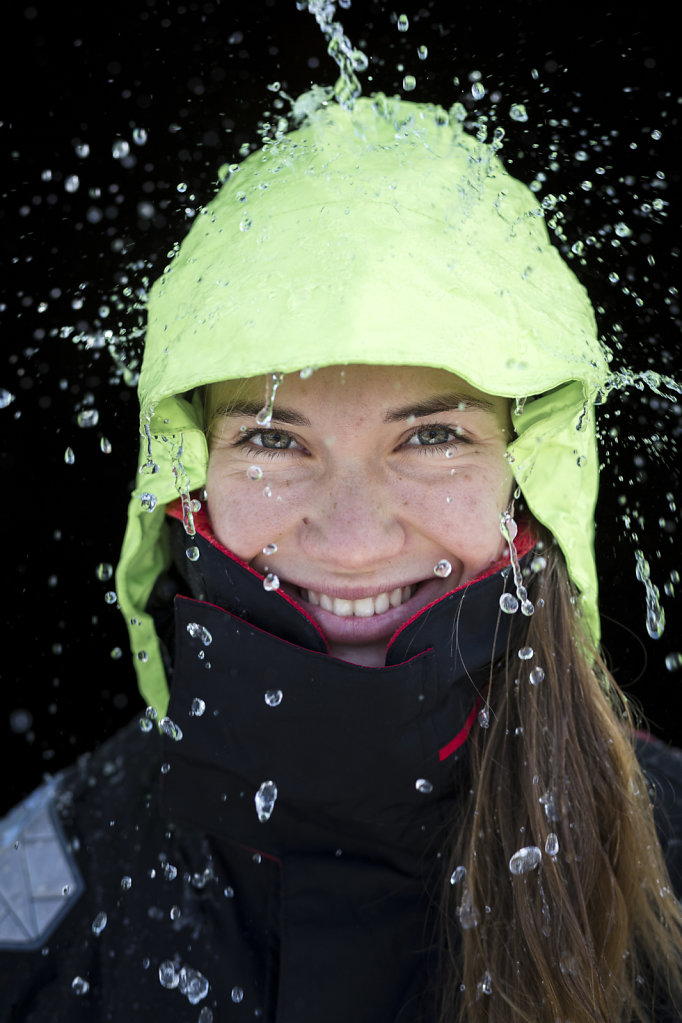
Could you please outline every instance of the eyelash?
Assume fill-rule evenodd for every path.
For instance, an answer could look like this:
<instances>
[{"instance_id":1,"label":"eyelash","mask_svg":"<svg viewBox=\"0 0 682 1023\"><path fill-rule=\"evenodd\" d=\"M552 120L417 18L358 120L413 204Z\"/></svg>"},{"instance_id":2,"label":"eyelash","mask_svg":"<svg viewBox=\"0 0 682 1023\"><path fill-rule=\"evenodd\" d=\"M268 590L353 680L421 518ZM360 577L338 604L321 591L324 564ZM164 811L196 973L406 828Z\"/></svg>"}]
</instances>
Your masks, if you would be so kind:
<instances>
[{"instance_id":1,"label":"eyelash","mask_svg":"<svg viewBox=\"0 0 682 1023\"><path fill-rule=\"evenodd\" d=\"M415 449L421 454L442 454L444 448L451 447L461 444L469 444L473 442L461 432L447 424L433 423L420 426L413 431L401 445L401 448L410 447ZM253 438L271 432L279 433L298 443L293 436L285 431L267 431L262 429L244 430L234 446L244 446L257 453L261 457L275 458L292 451L291 447L271 448L252 442ZM424 430L444 430L451 436L446 440L431 444L410 444L411 439ZM301 444L293 450L305 453L305 448Z\"/></svg>"}]
</instances>

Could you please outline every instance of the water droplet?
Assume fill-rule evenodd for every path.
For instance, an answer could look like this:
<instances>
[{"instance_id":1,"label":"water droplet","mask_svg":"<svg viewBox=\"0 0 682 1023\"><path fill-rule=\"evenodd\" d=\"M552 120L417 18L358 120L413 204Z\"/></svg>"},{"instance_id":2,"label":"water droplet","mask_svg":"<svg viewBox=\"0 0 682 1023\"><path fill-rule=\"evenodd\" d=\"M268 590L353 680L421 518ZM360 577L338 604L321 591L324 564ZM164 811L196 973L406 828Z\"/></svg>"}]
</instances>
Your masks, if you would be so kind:
<instances>
[{"instance_id":1,"label":"water droplet","mask_svg":"<svg viewBox=\"0 0 682 1023\"><path fill-rule=\"evenodd\" d=\"M480 727L485 729L489 728L490 722L489 707L486 705L480 709L478 716L478 720Z\"/></svg>"},{"instance_id":2,"label":"water droplet","mask_svg":"<svg viewBox=\"0 0 682 1023\"><path fill-rule=\"evenodd\" d=\"M198 1019L198 1023L214 1023L214 1016L212 1010L208 1006L204 1006L201 1010Z\"/></svg>"},{"instance_id":3,"label":"water droplet","mask_svg":"<svg viewBox=\"0 0 682 1023\"><path fill-rule=\"evenodd\" d=\"M415 783L415 789L419 792L423 794L430 794L433 790L433 784L428 780L424 778L418 778Z\"/></svg>"},{"instance_id":4,"label":"water droplet","mask_svg":"<svg viewBox=\"0 0 682 1023\"><path fill-rule=\"evenodd\" d=\"M650 568L641 550L635 550L636 562L636 578L644 584L646 596L646 625L647 631L651 638L658 639L663 633L665 625L665 615L660 603L658 588L652 582L650 578Z\"/></svg>"},{"instance_id":5,"label":"water droplet","mask_svg":"<svg viewBox=\"0 0 682 1023\"><path fill-rule=\"evenodd\" d=\"M91 926L92 931L96 936L100 935L107 925L107 916L106 912L99 912L94 919Z\"/></svg>"},{"instance_id":6,"label":"water droplet","mask_svg":"<svg viewBox=\"0 0 682 1023\"><path fill-rule=\"evenodd\" d=\"M69 193L75 193L78 189L80 185L80 180L78 175L75 174L67 176L65 180L64 185L64 189Z\"/></svg>"},{"instance_id":7,"label":"water droplet","mask_svg":"<svg viewBox=\"0 0 682 1023\"><path fill-rule=\"evenodd\" d=\"M157 497L152 493L146 492L140 495L140 500L142 508L148 512L153 512L157 504Z\"/></svg>"},{"instance_id":8,"label":"water droplet","mask_svg":"<svg viewBox=\"0 0 682 1023\"><path fill-rule=\"evenodd\" d=\"M538 573L546 568L547 564L547 560L542 556L537 555L533 558L530 565L531 569L534 573Z\"/></svg>"},{"instance_id":9,"label":"water droplet","mask_svg":"<svg viewBox=\"0 0 682 1023\"><path fill-rule=\"evenodd\" d=\"M148 659L148 655L145 650L141 650L137 652L137 659L142 663L147 663Z\"/></svg>"},{"instance_id":10,"label":"water droplet","mask_svg":"<svg viewBox=\"0 0 682 1023\"><path fill-rule=\"evenodd\" d=\"M300 370L299 377L304 380L309 379L313 375L314 371L314 367L307 367Z\"/></svg>"},{"instance_id":11,"label":"water droplet","mask_svg":"<svg viewBox=\"0 0 682 1023\"><path fill-rule=\"evenodd\" d=\"M160 727L163 733L175 741L180 741L183 737L183 733L179 726L172 721L169 717L164 717L160 723Z\"/></svg>"},{"instance_id":12,"label":"water droplet","mask_svg":"<svg viewBox=\"0 0 682 1023\"><path fill-rule=\"evenodd\" d=\"M452 564L446 559L441 559L434 567L433 571L436 576L443 578L448 577L452 571Z\"/></svg>"},{"instance_id":13,"label":"water droplet","mask_svg":"<svg viewBox=\"0 0 682 1023\"><path fill-rule=\"evenodd\" d=\"M519 603L516 597L510 593L503 593L499 600L499 606L504 613L511 614L516 613L519 607Z\"/></svg>"},{"instance_id":14,"label":"water droplet","mask_svg":"<svg viewBox=\"0 0 682 1023\"><path fill-rule=\"evenodd\" d=\"M682 653L678 652L674 652L667 655L665 659L665 665L667 670L672 672L679 670L682 666Z\"/></svg>"},{"instance_id":15,"label":"water droplet","mask_svg":"<svg viewBox=\"0 0 682 1023\"><path fill-rule=\"evenodd\" d=\"M530 660L534 656L534 652L532 647L526 646L519 649L518 654L519 659L524 660Z\"/></svg>"},{"instance_id":16,"label":"water droplet","mask_svg":"<svg viewBox=\"0 0 682 1023\"><path fill-rule=\"evenodd\" d=\"M481 993L488 996L492 994L492 980L490 974L486 972L478 983L477 986L477 990Z\"/></svg>"},{"instance_id":17,"label":"water droplet","mask_svg":"<svg viewBox=\"0 0 682 1023\"><path fill-rule=\"evenodd\" d=\"M132 136L133 140L136 145L141 145L145 144L148 138L148 132L143 128L138 127L138 128L133 129Z\"/></svg>"},{"instance_id":18,"label":"water droplet","mask_svg":"<svg viewBox=\"0 0 682 1023\"><path fill-rule=\"evenodd\" d=\"M153 724L148 718L144 717L139 720L139 727L142 732L149 732L153 729Z\"/></svg>"},{"instance_id":19,"label":"water droplet","mask_svg":"<svg viewBox=\"0 0 682 1023\"><path fill-rule=\"evenodd\" d=\"M122 139L116 139L112 145L112 155L114 159L122 159L129 155L130 150L129 143Z\"/></svg>"},{"instance_id":20,"label":"water droplet","mask_svg":"<svg viewBox=\"0 0 682 1023\"><path fill-rule=\"evenodd\" d=\"M472 97L476 100L482 99L485 95L486 91L484 85L479 81L473 81L471 88L471 93Z\"/></svg>"},{"instance_id":21,"label":"water droplet","mask_svg":"<svg viewBox=\"0 0 682 1023\"><path fill-rule=\"evenodd\" d=\"M200 640L204 646L209 646L212 642L212 635L205 627L195 621L187 624L187 631L192 638Z\"/></svg>"},{"instance_id":22,"label":"water droplet","mask_svg":"<svg viewBox=\"0 0 682 1023\"><path fill-rule=\"evenodd\" d=\"M90 986L87 980L79 976L75 976L72 981L71 987L75 994L79 996L85 995L89 990Z\"/></svg>"},{"instance_id":23,"label":"water droplet","mask_svg":"<svg viewBox=\"0 0 682 1023\"><path fill-rule=\"evenodd\" d=\"M547 836L545 844L545 853L552 857L556 857L559 851L559 842L558 837L555 833L551 832Z\"/></svg>"},{"instance_id":24,"label":"water droplet","mask_svg":"<svg viewBox=\"0 0 682 1023\"><path fill-rule=\"evenodd\" d=\"M74 464L75 460L75 455L71 447L67 447L64 454L64 462L69 465Z\"/></svg>"},{"instance_id":25,"label":"water droplet","mask_svg":"<svg viewBox=\"0 0 682 1023\"><path fill-rule=\"evenodd\" d=\"M515 852L509 860L509 869L512 874L517 875L523 874L538 867L542 858L542 851L536 846L528 846L520 849Z\"/></svg>"},{"instance_id":26,"label":"water droplet","mask_svg":"<svg viewBox=\"0 0 682 1023\"><path fill-rule=\"evenodd\" d=\"M416 78L412 75L407 75L403 76L402 84L403 90L406 92L414 91L417 83Z\"/></svg>"},{"instance_id":27,"label":"water droplet","mask_svg":"<svg viewBox=\"0 0 682 1023\"><path fill-rule=\"evenodd\" d=\"M256 481L262 479L263 475L262 469L259 466L253 465L247 469L246 474L249 479Z\"/></svg>"},{"instance_id":28,"label":"water droplet","mask_svg":"<svg viewBox=\"0 0 682 1023\"><path fill-rule=\"evenodd\" d=\"M171 770L171 766L169 763L165 762L166 763L162 763L160 769L162 774L167 774Z\"/></svg>"},{"instance_id":29,"label":"water droplet","mask_svg":"<svg viewBox=\"0 0 682 1023\"><path fill-rule=\"evenodd\" d=\"M528 115L525 106L519 103L515 103L511 105L509 113L512 120L519 122L528 122Z\"/></svg>"},{"instance_id":30,"label":"water droplet","mask_svg":"<svg viewBox=\"0 0 682 1023\"><path fill-rule=\"evenodd\" d=\"M97 566L96 573L97 578L102 581L107 581L113 576L113 568L111 564L107 563L101 563Z\"/></svg>"},{"instance_id":31,"label":"water droplet","mask_svg":"<svg viewBox=\"0 0 682 1023\"><path fill-rule=\"evenodd\" d=\"M450 884L454 885L460 882L465 878L466 874L466 868L461 865L455 869L451 875L450 880Z\"/></svg>"},{"instance_id":32,"label":"water droplet","mask_svg":"<svg viewBox=\"0 0 682 1023\"><path fill-rule=\"evenodd\" d=\"M174 881L177 877L178 871L176 866L166 861L163 866L163 874L165 879L169 881Z\"/></svg>"},{"instance_id":33,"label":"water droplet","mask_svg":"<svg viewBox=\"0 0 682 1023\"><path fill-rule=\"evenodd\" d=\"M280 583L278 576L273 573L268 573L263 581L263 588L267 591L275 591L279 589Z\"/></svg>"},{"instance_id":34,"label":"water droplet","mask_svg":"<svg viewBox=\"0 0 682 1023\"><path fill-rule=\"evenodd\" d=\"M254 798L254 800L259 822L267 822L272 814L278 793L276 785L271 779L262 783L257 792Z\"/></svg>"},{"instance_id":35,"label":"water droplet","mask_svg":"<svg viewBox=\"0 0 682 1023\"><path fill-rule=\"evenodd\" d=\"M398 17L397 24L398 31L403 32L407 32L409 29L409 19L406 14L402 14Z\"/></svg>"},{"instance_id":36,"label":"water droplet","mask_svg":"<svg viewBox=\"0 0 682 1023\"><path fill-rule=\"evenodd\" d=\"M192 701L190 712L191 716L198 717L202 716L204 714L206 707L205 701L201 698L195 697Z\"/></svg>"},{"instance_id":37,"label":"water droplet","mask_svg":"<svg viewBox=\"0 0 682 1023\"><path fill-rule=\"evenodd\" d=\"M179 983L179 975L172 960L166 960L160 964L158 972L159 980L162 986L167 989L173 989L177 987Z\"/></svg>"},{"instance_id":38,"label":"water droplet","mask_svg":"<svg viewBox=\"0 0 682 1023\"><path fill-rule=\"evenodd\" d=\"M117 595L115 591L107 591L104 598L107 604L112 605L117 602Z\"/></svg>"},{"instance_id":39,"label":"water droplet","mask_svg":"<svg viewBox=\"0 0 682 1023\"><path fill-rule=\"evenodd\" d=\"M174 921L180 918L181 914L180 908L176 904L170 908L169 915L170 919Z\"/></svg>"},{"instance_id":40,"label":"water droplet","mask_svg":"<svg viewBox=\"0 0 682 1023\"><path fill-rule=\"evenodd\" d=\"M244 995L243 988L236 986L232 988L231 994L231 998L234 1003L240 1003L243 999Z\"/></svg>"},{"instance_id":41,"label":"water droplet","mask_svg":"<svg viewBox=\"0 0 682 1023\"><path fill-rule=\"evenodd\" d=\"M274 690L267 690L264 695L264 699L267 705L271 707L277 706L281 703L283 696L282 690L278 689Z\"/></svg>"},{"instance_id":42,"label":"water droplet","mask_svg":"<svg viewBox=\"0 0 682 1023\"><path fill-rule=\"evenodd\" d=\"M539 802L543 806L546 818L550 822L556 822L560 820L561 816L556 805L553 795L549 792L547 792L539 798Z\"/></svg>"},{"instance_id":43,"label":"water droplet","mask_svg":"<svg viewBox=\"0 0 682 1023\"><path fill-rule=\"evenodd\" d=\"M417 50L418 59L423 61L427 59L428 55L428 48L424 45L420 45Z\"/></svg>"},{"instance_id":44,"label":"water droplet","mask_svg":"<svg viewBox=\"0 0 682 1023\"><path fill-rule=\"evenodd\" d=\"M187 559L193 562L197 561L200 557L200 553L199 549L195 546L191 546L186 549L186 555Z\"/></svg>"},{"instance_id":45,"label":"water droplet","mask_svg":"<svg viewBox=\"0 0 682 1023\"><path fill-rule=\"evenodd\" d=\"M253 223L252 218L248 217L244 217L241 221L239 227L241 232L246 232L250 230Z\"/></svg>"},{"instance_id":46,"label":"water droplet","mask_svg":"<svg viewBox=\"0 0 682 1023\"><path fill-rule=\"evenodd\" d=\"M132 879L129 875L125 875L121 878L120 885L121 889L125 891L130 890L132 886Z\"/></svg>"},{"instance_id":47,"label":"water droplet","mask_svg":"<svg viewBox=\"0 0 682 1023\"><path fill-rule=\"evenodd\" d=\"M272 495L272 491L269 485L266 485L263 490L263 495L267 498L271 497Z\"/></svg>"},{"instance_id":48,"label":"water droplet","mask_svg":"<svg viewBox=\"0 0 682 1023\"><path fill-rule=\"evenodd\" d=\"M99 421L99 412L95 409L85 409L78 413L77 420L78 425L83 428L90 428L96 426Z\"/></svg>"},{"instance_id":49,"label":"water droplet","mask_svg":"<svg viewBox=\"0 0 682 1023\"><path fill-rule=\"evenodd\" d=\"M1 387L0 392L0 409L8 407L15 399L15 395L6 389Z\"/></svg>"},{"instance_id":50,"label":"water droplet","mask_svg":"<svg viewBox=\"0 0 682 1023\"><path fill-rule=\"evenodd\" d=\"M536 667L531 670L529 677L530 685L537 685L542 682L545 676L545 673L543 669L539 667Z\"/></svg>"},{"instance_id":51,"label":"water droplet","mask_svg":"<svg viewBox=\"0 0 682 1023\"><path fill-rule=\"evenodd\" d=\"M534 606L530 600L524 599L521 604L521 612L526 616L531 616L534 612Z\"/></svg>"},{"instance_id":52,"label":"water droplet","mask_svg":"<svg viewBox=\"0 0 682 1023\"><path fill-rule=\"evenodd\" d=\"M262 553L267 556L269 556L277 552L277 544L273 543L269 543L262 549Z\"/></svg>"}]
</instances>

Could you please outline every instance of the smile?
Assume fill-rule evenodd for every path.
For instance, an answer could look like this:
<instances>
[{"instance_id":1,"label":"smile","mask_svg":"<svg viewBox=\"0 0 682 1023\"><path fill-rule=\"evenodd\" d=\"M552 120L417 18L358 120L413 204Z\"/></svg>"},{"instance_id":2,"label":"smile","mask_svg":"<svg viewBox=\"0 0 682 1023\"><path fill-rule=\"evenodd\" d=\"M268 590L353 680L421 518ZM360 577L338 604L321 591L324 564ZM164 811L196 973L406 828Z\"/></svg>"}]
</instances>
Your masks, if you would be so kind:
<instances>
[{"instance_id":1,"label":"smile","mask_svg":"<svg viewBox=\"0 0 682 1023\"><path fill-rule=\"evenodd\" d=\"M374 616L383 614L392 608L397 608L410 599L416 590L416 586L405 586L381 592L375 596L354 600L332 597L323 593L318 593L312 590L301 590L303 598L311 604L340 617L347 617L370 618Z\"/></svg>"}]
</instances>

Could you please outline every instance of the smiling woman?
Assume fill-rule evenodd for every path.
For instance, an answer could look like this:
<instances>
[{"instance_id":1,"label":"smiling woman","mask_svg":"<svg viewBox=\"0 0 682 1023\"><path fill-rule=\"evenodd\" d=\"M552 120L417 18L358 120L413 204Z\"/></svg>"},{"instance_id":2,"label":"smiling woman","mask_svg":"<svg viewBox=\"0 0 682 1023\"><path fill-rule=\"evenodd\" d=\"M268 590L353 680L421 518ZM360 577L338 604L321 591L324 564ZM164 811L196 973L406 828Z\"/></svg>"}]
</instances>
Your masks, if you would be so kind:
<instances>
[{"instance_id":1,"label":"smiling woman","mask_svg":"<svg viewBox=\"0 0 682 1023\"><path fill-rule=\"evenodd\" d=\"M257 1018L267 1023L675 1023L682 1007L682 917L674 886L682 881L682 769L680 755L635 734L627 704L601 659L593 530L599 470L595 410L610 388L609 353L600 345L588 296L552 245L534 194L507 174L492 147L465 132L460 111L373 97L348 110L317 94L302 101L303 123L227 170L228 179L152 289L140 385L142 458L116 581L147 713L81 768L64 775L14 813L4 862L3 990L13 990L14 1020L50 1022L59 984L74 983L84 1021L186 1020L181 994L200 1008L199 1023Z\"/></svg>"},{"instance_id":2,"label":"smiling woman","mask_svg":"<svg viewBox=\"0 0 682 1023\"><path fill-rule=\"evenodd\" d=\"M232 402L233 384L208 387L209 461L206 487L213 530L220 542L260 572L276 574L282 587L318 624L327 639L330 653L357 664L384 665L388 639L420 609L475 577L501 557L505 545L498 525L511 497L511 471L504 457L510 431L508 401L483 395L446 371L413 367L348 366L323 368L303 380L298 374L287 375L280 385L267 431L256 423L265 381L257 379L239 387L239 402ZM444 561L451 567L445 579L433 574ZM257 502L265 485L268 500ZM257 487L252 477L260 462ZM263 549L274 545L276 552L264 554Z\"/></svg>"}]
</instances>

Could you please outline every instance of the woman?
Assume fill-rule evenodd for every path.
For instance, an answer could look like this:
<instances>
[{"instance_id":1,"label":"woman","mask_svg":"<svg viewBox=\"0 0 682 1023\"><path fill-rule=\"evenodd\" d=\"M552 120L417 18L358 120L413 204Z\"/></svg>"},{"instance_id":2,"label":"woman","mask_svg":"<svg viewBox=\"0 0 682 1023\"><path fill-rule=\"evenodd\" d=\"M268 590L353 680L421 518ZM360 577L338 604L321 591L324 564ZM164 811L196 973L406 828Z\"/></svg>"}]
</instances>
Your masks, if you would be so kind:
<instances>
[{"instance_id":1,"label":"woman","mask_svg":"<svg viewBox=\"0 0 682 1023\"><path fill-rule=\"evenodd\" d=\"M38 828L72 873L67 904L7 955L20 978L8 1019L49 1019L64 977L74 976L69 1019L187 1019L187 998L202 1023L252 1016L275 1021L591 1020L677 1019L682 921L660 844L679 871L681 767L677 758L645 742L639 752L648 783L635 758L627 708L598 658L598 614L592 534L598 475L594 413L609 378L588 298L551 245L534 196L505 173L493 149L465 134L456 112L379 98L359 101L351 114L329 103L310 111L303 126L229 169L229 179L152 292L141 388L143 459L116 581L148 716L56 788L61 823L51 816L55 795L45 792L15 825L20 852ZM62 829L80 844L69 865ZM652 820L648 784L654 786L659 839Z\"/></svg>"}]
</instances>

